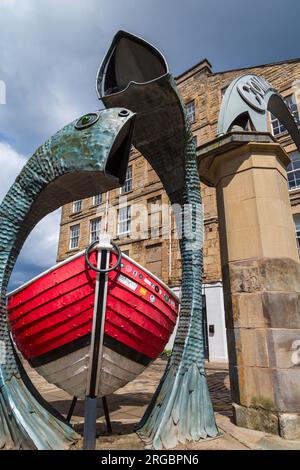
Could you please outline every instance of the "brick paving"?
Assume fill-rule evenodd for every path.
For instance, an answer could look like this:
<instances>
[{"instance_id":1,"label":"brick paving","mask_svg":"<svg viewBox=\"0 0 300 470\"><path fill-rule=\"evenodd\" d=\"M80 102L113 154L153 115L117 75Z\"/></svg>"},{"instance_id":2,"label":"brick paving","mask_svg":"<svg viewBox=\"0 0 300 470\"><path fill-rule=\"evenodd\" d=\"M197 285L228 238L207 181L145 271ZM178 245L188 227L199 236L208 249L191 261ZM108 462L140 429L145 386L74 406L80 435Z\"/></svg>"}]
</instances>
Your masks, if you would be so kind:
<instances>
[{"instance_id":1,"label":"brick paving","mask_svg":"<svg viewBox=\"0 0 300 470\"><path fill-rule=\"evenodd\" d=\"M231 417L232 413L231 399L229 377L228 370L223 370L207 369L207 377L209 389L210 391L214 409L214 411L226 416Z\"/></svg>"},{"instance_id":2,"label":"brick paving","mask_svg":"<svg viewBox=\"0 0 300 470\"><path fill-rule=\"evenodd\" d=\"M113 435L107 435L104 414L101 402L99 399L97 426L97 449L143 449L144 445L133 431L135 424L139 422L153 394L166 366L166 362L158 358L146 371L133 381L107 398L113 430ZM231 415L231 403L228 370L209 365L207 372L209 386L215 411L227 417ZM66 416L69 409L72 397L46 381L31 369L27 367L30 376L37 388L47 401L51 403L60 413ZM78 400L72 419L72 424L77 432L82 433L83 429L84 405L83 400ZM224 447L224 439L205 441L205 448L212 449L219 449ZM236 442L228 437L224 448L244 448ZM188 448L194 448L192 443ZM201 447L201 442L196 444Z\"/></svg>"},{"instance_id":3,"label":"brick paving","mask_svg":"<svg viewBox=\"0 0 300 470\"><path fill-rule=\"evenodd\" d=\"M111 420L116 423L120 420L123 422L132 421L136 422L142 416L162 375L166 365L164 360L158 359L136 379L114 393L107 398L110 411ZM215 369L216 364L212 370L208 364L207 373L208 383L215 411L226 416L231 416L231 402L228 369ZM60 413L66 416L69 408L72 397L58 388L54 385L47 382L33 370L27 367L31 379L45 399L51 403ZM78 400L72 420L72 424L79 428L82 423L84 408L83 400ZM98 413L99 423L104 423L104 413L99 399Z\"/></svg>"},{"instance_id":4,"label":"brick paving","mask_svg":"<svg viewBox=\"0 0 300 470\"><path fill-rule=\"evenodd\" d=\"M138 450L144 449L144 445L134 432L134 425L139 422L158 384L166 365L165 361L158 359L142 374L133 381L107 398L113 430L113 435L107 435L103 410L99 399L97 426L97 449L118 450L125 450L129 449ZM232 412L228 371L226 365L207 363L207 377L218 426L222 434L219 438L180 445L175 449L216 450L247 450L251 449L260 450L270 449L289 450L300 450L300 441L287 441L278 437L261 432L238 427L233 424L230 419ZM34 371L26 366L31 379L45 399L49 402L62 414L66 416L73 398L56 387L48 383ZM77 432L81 434L83 429L84 405L83 401L79 401L76 406L72 420L72 424Z\"/></svg>"}]
</instances>

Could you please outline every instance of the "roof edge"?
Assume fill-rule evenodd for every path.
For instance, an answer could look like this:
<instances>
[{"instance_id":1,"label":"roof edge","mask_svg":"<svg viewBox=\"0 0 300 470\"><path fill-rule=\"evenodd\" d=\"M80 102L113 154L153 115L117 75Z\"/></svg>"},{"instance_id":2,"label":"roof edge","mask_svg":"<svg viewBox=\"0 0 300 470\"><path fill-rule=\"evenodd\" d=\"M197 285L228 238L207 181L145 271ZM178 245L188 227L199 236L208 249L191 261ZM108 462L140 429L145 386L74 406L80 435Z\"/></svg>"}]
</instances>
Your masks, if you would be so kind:
<instances>
[{"instance_id":1,"label":"roof edge","mask_svg":"<svg viewBox=\"0 0 300 470\"><path fill-rule=\"evenodd\" d=\"M260 68L279 65L294 63L300 62L300 57L296 58L272 62L244 67L228 69L222 71L212 72L212 66L209 60L205 58L177 76L175 78L177 82L183 81L193 75L199 71L204 69L208 69L210 74L214 76L223 74L231 72L247 70L255 68Z\"/></svg>"}]
</instances>

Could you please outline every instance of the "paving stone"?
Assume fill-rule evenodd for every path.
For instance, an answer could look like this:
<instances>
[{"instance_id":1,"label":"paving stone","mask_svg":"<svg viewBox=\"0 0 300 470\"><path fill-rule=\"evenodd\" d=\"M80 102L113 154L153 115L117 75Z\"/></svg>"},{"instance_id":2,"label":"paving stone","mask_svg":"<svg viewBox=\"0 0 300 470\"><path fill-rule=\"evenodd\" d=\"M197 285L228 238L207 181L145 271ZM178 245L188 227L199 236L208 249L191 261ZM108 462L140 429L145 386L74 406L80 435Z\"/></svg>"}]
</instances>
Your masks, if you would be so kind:
<instances>
[{"instance_id":1,"label":"paving stone","mask_svg":"<svg viewBox=\"0 0 300 470\"><path fill-rule=\"evenodd\" d=\"M107 398L113 431L112 435L107 434L104 414L100 399L97 411L97 449L118 450L144 450L144 444L134 432L134 427L143 415L164 371L166 364L164 360L158 359L142 374L133 381ZM223 434L220 438L200 441L179 446L175 449L206 450L239 450L273 448L285 448L290 449L300 447L300 441L286 441L278 437L274 441L273 437L260 432L242 428L232 424L232 404L230 390L228 366L224 364L212 363L207 363L206 368L207 378L218 425ZM44 397L48 401L64 415L67 415L72 399L68 394L56 388L53 384L49 384L33 370L26 365L27 370L33 382ZM79 433L83 434L84 402L80 399L76 406L72 421L75 430ZM291 423L286 423L287 432L291 427Z\"/></svg>"}]
</instances>

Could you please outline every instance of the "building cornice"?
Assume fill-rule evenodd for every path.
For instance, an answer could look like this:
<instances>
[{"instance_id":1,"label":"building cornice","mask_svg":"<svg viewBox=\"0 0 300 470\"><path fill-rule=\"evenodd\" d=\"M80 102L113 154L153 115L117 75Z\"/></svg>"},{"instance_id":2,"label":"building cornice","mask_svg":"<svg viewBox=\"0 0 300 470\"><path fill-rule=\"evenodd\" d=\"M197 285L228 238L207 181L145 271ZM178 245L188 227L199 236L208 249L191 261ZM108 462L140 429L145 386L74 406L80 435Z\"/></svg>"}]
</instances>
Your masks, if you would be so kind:
<instances>
[{"instance_id":1,"label":"building cornice","mask_svg":"<svg viewBox=\"0 0 300 470\"><path fill-rule=\"evenodd\" d=\"M194 75L200 72L204 72L212 76L224 75L223 74L234 72L240 72L257 68L263 68L283 65L287 64L300 63L300 58L295 58L279 61L272 62L268 63L255 65L237 68L227 69L222 71L212 72L212 66L209 60L206 58L192 66L177 76L176 79L177 84L179 84L190 78Z\"/></svg>"},{"instance_id":2,"label":"building cornice","mask_svg":"<svg viewBox=\"0 0 300 470\"><path fill-rule=\"evenodd\" d=\"M263 68L268 67L277 66L294 63L300 63L300 58L291 58L293 59L281 60L283 61L278 61L262 64L255 65L238 68L228 69L223 71L213 72L212 74L213 76L220 75L232 72L236 72L257 68Z\"/></svg>"},{"instance_id":3,"label":"building cornice","mask_svg":"<svg viewBox=\"0 0 300 470\"><path fill-rule=\"evenodd\" d=\"M179 84L183 82L189 78L197 73L202 73L211 74L212 72L212 66L210 62L206 58L191 67L175 78L178 85Z\"/></svg>"}]
</instances>

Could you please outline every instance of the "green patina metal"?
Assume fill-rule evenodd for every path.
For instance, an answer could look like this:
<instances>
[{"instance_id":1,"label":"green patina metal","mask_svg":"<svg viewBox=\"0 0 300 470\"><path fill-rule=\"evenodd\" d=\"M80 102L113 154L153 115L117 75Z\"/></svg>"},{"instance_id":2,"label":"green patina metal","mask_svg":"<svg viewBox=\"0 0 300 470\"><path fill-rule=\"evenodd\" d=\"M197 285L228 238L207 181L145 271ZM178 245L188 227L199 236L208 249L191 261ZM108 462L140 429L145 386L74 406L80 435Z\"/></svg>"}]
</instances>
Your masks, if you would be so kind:
<instances>
[{"instance_id":1,"label":"green patina metal","mask_svg":"<svg viewBox=\"0 0 300 470\"><path fill-rule=\"evenodd\" d=\"M29 160L4 199L0 207L0 280L1 294L0 337L3 360L0 366L0 448L45 449L66 449L76 442L78 436L63 418L47 405L30 382L15 354L10 339L6 318L6 290L15 262L24 242L33 228L44 216L65 204L74 200L92 196L122 185L125 177L132 137L134 114L128 111L124 113L122 109L113 109L91 114L88 120L84 117L66 126L42 145Z\"/></svg>"},{"instance_id":2,"label":"green patina metal","mask_svg":"<svg viewBox=\"0 0 300 470\"><path fill-rule=\"evenodd\" d=\"M172 204L178 205L181 209L177 216L178 225L182 227L184 210L189 212L190 231L184 233L180 243L182 262L182 294L180 318L172 355L156 392L147 410L138 427L138 433L145 441L157 449L173 447L177 444L218 435L204 369L204 342L202 322L203 217L201 207L200 183L196 163L196 148L188 119L174 80L163 57L155 48L144 41L126 32L120 31L115 37L99 71L97 82L98 95L107 107L124 106L134 111L137 115L133 142L149 162L160 178Z\"/></svg>"},{"instance_id":3,"label":"green patina metal","mask_svg":"<svg viewBox=\"0 0 300 470\"><path fill-rule=\"evenodd\" d=\"M268 132L268 111L277 118L289 132L299 152L300 150L300 133L296 122L290 110L287 106L283 98L264 77L253 74L245 74L233 80L226 90L223 97L218 122L217 133L221 135L225 134L234 128L247 131Z\"/></svg>"},{"instance_id":4,"label":"green patina metal","mask_svg":"<svg viewBox=\"0 0 300 470\"><path fill-rule=\"evenodd\" d=\"M133 143L150 163L161 179L172 204L178 205L177 220L179 227L188 219L182 217L185 211L189 212L190 232L184 232L180 242L182 258L182 299L179 325L171 358L157 390L138 428L139 435L155 448L172 447L179 443L218 435L204 369L204 344L202 320L203 219L201 205L200 185L196 162L196 149L185 109L164 58L157 50L142 40L125 32L118 32L99 72L97 84L99 96L109 109L98 114L91 113L68 125L40 147L26 165L0 206L0 274L1 298L0 339L5 346L6 360L0 371L0 447L55 449L69 447L78 437L64 421L48 408L29 382L21 366L17 363L10 341L5 314L5 298L8 281L20 249L31 230L42 217L65 203L111 189L123 183L127 166L131 140L133 116L132 112L114 107L125 106L137 113Z\"/></svg>"}]
</instances>

